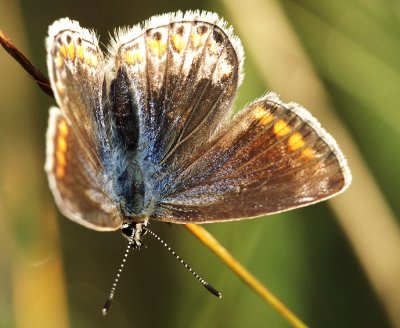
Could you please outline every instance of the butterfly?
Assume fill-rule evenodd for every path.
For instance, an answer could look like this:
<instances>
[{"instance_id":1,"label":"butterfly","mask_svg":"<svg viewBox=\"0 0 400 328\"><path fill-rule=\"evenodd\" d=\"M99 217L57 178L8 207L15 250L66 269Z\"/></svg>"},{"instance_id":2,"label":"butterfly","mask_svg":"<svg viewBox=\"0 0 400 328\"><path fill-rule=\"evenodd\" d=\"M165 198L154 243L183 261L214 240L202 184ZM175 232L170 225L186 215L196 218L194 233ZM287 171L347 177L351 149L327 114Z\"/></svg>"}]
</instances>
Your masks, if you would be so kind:
<instances>
[{"instance_id":1,"label":"butterfly","mask_svg":"<svg viewBox=\"0 0 400 328\"><path fill-rule=\"evenodd\" d=\"M194 11L171 13L153 17L141 25L116 30L105 55L101 50L95 33L80 26L78 22L65 18L56 21L50 26L47 41L47 62L51 85L58 107L51 107L47 134L46 169L51 190L59 209L64 216L88 228L100 231L112 231L120 229L131 241L134 247L140 247L149 222L156 221L180 224L195 223L201 224L253 218L297 208L327 199L345 190L351 182L351 174L345 158L335 141L306 109L295 103L284 104L275 93L267 93L251 103L237 114L233 115L233 101L243 78L244 51L239 38L235 36L231 27L215 13Z\"/></svg>"}]
</instances>

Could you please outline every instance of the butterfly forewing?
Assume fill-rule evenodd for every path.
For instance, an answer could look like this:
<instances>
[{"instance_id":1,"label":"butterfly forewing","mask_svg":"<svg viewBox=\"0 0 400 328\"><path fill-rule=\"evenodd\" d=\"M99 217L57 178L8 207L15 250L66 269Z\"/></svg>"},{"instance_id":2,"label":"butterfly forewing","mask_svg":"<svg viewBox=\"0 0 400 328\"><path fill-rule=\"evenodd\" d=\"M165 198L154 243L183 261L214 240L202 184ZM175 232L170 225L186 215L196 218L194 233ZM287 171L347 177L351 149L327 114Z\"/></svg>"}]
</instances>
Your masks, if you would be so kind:
<instances>
[{"instance_id":1,"label":"butterfly forewing","mask_svg":"<svg viewBox=\"0 0 400 328\"><path fill-rule=\"evenodd\" d=\"M241 64L243 53L240 43L228 30L224 31L222 21L215 15L202 15L190 13L185 15L175 14L166 15L150 20L145 26L144 30L137 28L124 32L120 32L111 51L113 53L111 66L115 65L114 69L116 77L123 70L130 80L131 92L135 95L140 119L141 142L139 146L144 165L162 170L164 175L173 174L174 168L196 148L205 144L221 122L225 120L229 113L241 75Z\"/></svg>"},{"instance_id":2,"label":"butterfly forewing","mask_svg":"<svg viewBox=\"0 0 400 328\"><path fill-rule=\"evenodd\" d=\"M333 196L343 190L350 183L350 175L344 158L331 136L326 133L304 108L296 104L283 105L275 94L269 94L249 106L233 118L214 138L207 146L194 153L183 165L173 184L164 189L164 193L153 219L180 223L191 222L201 223L249 218L278 212L311 204Z\"/></svg>"},{"instance_id":3,"label":"butterfly forewing","mask_svg":"<svg viewBox=\"0 0 400 328\"><path fill-rule=\"evenodd\" d=\"M85 151L90 155L88 159L100 170L102 164L101 154L107 147L107 140L104 136L104 123L107 119L104 112L107 108L104 103L104 59L95 35L89 31L80 27L78 23L65 18L57 21L50 26L47 40L48 64L51 85L60 108L68 122L69 121L77 136L80 143L84 144Z\"/></svg>"}]
</instances>

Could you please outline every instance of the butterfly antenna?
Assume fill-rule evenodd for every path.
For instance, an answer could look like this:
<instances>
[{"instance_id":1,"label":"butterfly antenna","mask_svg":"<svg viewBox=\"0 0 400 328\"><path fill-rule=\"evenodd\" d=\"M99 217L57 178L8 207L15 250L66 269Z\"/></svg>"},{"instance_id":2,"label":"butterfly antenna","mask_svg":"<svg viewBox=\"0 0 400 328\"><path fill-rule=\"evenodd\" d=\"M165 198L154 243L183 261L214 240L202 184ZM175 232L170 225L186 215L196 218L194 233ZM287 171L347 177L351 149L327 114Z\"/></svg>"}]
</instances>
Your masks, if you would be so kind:
<instances>
[{"instance_id":1,"label":"butterfly antenna","mask_svg":"<svg viewBox=\"0 0 400 328\"><path fill-rule=\"evenodd\" d=\"M105 316L108 312L111 306L112 301L114 296L119 279L122 272L128 256L130 249L132 248L133 240L134 235L132 233L132 235L129 239L129 241L126 249L121 263L115 278L111 289L107 300L102 310L102 314Z\"/></svg>"},{"instance_id":2,"label":"butterfly antenna","mask_svg":"<svg viewBox=\"0 0 400 328\"><path fill-rule=\"evenodd\" d=\"M174 250L172 250L170 246L162 239L155 233L147 228L144 228L145 232L150 234L151 236L157 240L175 257L192 275L210 292L219 298L222 298L222 294L209 284L194 271L188 264L184 262L180 256L176 254Z\"/></svg>"}]
</instances>

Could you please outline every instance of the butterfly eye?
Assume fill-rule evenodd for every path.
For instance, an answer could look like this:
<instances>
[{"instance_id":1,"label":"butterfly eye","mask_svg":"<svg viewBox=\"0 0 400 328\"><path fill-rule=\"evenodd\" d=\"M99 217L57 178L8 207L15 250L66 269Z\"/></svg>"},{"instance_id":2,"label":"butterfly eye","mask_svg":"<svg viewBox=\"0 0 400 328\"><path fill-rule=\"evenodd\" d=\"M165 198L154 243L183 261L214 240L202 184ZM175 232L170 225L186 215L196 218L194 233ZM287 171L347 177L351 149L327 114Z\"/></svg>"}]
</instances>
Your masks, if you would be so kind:
<instances>
[{"instance_id":1,"label":"butterfly eye","mask_svg":"<svg viewBox=\"0 0 400 328\"><path fill-rule=\"evenodd\" d=\"M134 233L134 226L133 224L129 224L125 223L126 224L123 224L121 228L121 232L125 238L129 240Z\"/></svg>"}]
</instances>

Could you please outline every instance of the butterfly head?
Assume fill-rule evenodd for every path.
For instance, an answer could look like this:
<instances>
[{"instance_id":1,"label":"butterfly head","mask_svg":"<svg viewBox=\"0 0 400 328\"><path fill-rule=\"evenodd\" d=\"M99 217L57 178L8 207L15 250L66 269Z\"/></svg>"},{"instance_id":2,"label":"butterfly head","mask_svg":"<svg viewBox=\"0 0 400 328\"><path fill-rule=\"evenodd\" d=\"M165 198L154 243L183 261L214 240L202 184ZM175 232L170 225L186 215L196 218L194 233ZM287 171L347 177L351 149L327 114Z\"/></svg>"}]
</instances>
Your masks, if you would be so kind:
<instances>
[{"instance_id":1,"label":"butterfly head","mask_svg":"<svg viewBox=\"0 0 400 328\"><path fill-rule=\"evenodd\" d=\"M139 249L143 246L142 237L146 232L146 230L144 230L144 226L145 226L147 222L145 223L127 222L122 225L121 228L122 235L131 243L132 243L132 247L135 249Z\"/></svg>"}]
</instances>

